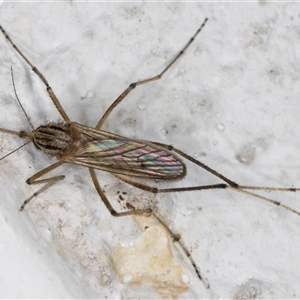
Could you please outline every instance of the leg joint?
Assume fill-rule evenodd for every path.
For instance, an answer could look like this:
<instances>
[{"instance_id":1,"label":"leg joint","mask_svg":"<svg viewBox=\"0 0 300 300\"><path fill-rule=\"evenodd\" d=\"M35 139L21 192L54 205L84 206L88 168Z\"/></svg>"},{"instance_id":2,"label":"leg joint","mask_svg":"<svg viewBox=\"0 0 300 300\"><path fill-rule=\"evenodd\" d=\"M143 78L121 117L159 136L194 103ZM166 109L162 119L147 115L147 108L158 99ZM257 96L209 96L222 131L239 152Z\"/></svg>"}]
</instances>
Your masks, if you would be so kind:
<instances>
[{"instance_id":1,"label":"leg joint","mask_svg":"<svg viewBox=\"0 0 300 300\"><path fill-rule=\"evenodd\" d=\"M115 217L117 216L117 212L115 210L113 210L111 211L110 212L113 217Z\"/></svg>"}]
</instances>

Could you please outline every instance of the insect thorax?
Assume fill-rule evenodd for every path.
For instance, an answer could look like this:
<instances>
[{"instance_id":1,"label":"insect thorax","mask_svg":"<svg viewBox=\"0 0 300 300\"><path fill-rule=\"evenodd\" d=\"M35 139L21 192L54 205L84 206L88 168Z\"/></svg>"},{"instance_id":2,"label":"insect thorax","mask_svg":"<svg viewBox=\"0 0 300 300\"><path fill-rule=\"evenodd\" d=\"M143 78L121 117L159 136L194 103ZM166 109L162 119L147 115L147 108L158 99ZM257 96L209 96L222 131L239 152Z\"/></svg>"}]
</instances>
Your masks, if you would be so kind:
<instances>
[{"instance_id":1,"label":"insect thorax","mask_svg":"<svg viewBox=\"0 0 300 300\"><path fill-rule=\"evenodd\" d=\"M53 123L55 122L38 127L32 134L32 140L34 144L37 148L45 153L59 158L66 154L72 147L74 143L74 137L68 123Z\"/></svg>"}]
</instances>

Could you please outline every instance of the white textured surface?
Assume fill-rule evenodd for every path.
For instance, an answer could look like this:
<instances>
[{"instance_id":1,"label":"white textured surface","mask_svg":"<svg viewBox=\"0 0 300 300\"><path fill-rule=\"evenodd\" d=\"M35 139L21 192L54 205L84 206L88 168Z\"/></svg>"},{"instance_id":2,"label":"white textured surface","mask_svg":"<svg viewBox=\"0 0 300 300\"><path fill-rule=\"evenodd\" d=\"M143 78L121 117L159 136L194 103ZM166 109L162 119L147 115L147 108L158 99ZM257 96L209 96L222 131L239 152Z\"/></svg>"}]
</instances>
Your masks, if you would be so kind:
<instances>
[{"instance_id":1,"label":"white textured surface","mask_svg":"<svg viewBox=\"0 0 300 300\"><path fill-rule=\"evenodd\" d=\"M161 81L137 88L111 116L104 129L127 136L173 144L240 184L290 187L300 185L299 132L300 96L299 3L253 3L126 3L3 3L0 7L0 22L14 40L46 77L72 120L93 126L113 100L133 81L154 75L177 53L207 16L210 20L189 50ZM120 210L118 191L127 192L126 201L135 206L145 207L150 203L173 230L181 234L183 243L191 250L194 259L212 287L208 290L199 282L187 260L181 260L177 250L173 248L174 257L184 271L183 279L189 286L164 284L162 279L147 278L144 273L139 281L135 273L150 270L146 254L137 252L132 262L120 249L139 249L141 233L132 218L113 219L98 197L84 168L66 165L53 173L67 175L66 180L45 192L29 204L25 212L17 211L22 202L38 188L26 186L25 180L53 162L30 145L0 162L0 216L1 298L155 298L159 297L198 298L300 298L299 216L255 198L232 192L222 191L192 192L153 196L122 184L99 172L99 178L114 206ZM15 100L10 75L12 65L18 94L35 127L59 118L41 83L1 36L0 41L0 126L16 130L30 129ZM189 176L181 184L185 186L220 182L201 170L188 164ZM266 193L270 197L300 210L300 194ZM21 144L19 139L1 133L1 157ZM147 244L149 250L160 250L166 241L162 235Z\"/></svg>"}]
</instances>

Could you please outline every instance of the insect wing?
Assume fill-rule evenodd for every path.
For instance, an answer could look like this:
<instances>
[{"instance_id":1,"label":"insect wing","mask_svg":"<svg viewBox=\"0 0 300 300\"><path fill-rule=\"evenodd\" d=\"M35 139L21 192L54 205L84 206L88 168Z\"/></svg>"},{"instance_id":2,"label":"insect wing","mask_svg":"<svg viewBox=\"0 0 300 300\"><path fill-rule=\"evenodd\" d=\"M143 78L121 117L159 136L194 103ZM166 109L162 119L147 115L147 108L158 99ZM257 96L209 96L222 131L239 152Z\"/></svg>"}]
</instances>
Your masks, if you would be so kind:
<instances>
[{"instance_id":1,"label":"insect wing","mask_svg":"<svg viewBox=\"0 0 300 300\"><path fill-rule=\"evenodd\" d=\"M89 141L80 146L77 150L72 162L82 165L115 173L146 178L166 179L179 178L185 174L185 165L175 156L166 150L150 143L137 141L133 140L106 139L100 140Z\"/></svg>"}]
</instances>

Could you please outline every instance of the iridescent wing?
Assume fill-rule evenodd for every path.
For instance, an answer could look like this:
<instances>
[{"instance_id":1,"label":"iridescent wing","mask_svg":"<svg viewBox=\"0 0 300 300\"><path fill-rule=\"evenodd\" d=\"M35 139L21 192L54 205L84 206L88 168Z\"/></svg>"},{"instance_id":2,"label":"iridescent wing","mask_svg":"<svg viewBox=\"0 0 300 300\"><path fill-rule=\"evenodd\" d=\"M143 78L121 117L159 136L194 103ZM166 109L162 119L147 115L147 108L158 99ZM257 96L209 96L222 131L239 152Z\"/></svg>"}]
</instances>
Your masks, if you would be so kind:
<instances>
[{"instance_id":1,"label":"iridescent wing","mask_svg":"<svg viewBox=\"0 0 300 300\"><path fill-rule=\"evenodd\" d=\"M175 155L162 147L150 142L134 140L128 139L117 135L83 126L75 123L77 126L77 131L81 131L81 144L75 149L71 158L63 159L64 161L81 165L114 173L145 178L162 179L175 179L182 178L186 172L186 168L183 162Z\"/></svg>"},{"instance_id":2,"label":"iridescent wing","mask_svg":"<svg viewBox=\"0 0 300 300\"><path fill-rule=\"evenodd\" d=\"M112 140L108 140L90 141L78 149L75 157L73 157L73 162L82 165L111 172L127 175L148 178L174 179L182 177L185 171L185 167L179 159L164 149L158 148L153 145L131 140Z\"/></svg>"}]
</instances>

